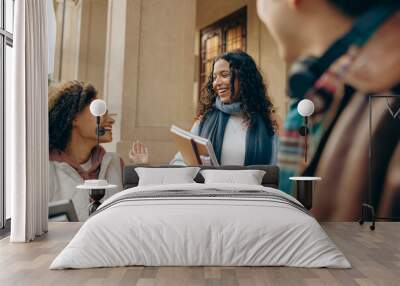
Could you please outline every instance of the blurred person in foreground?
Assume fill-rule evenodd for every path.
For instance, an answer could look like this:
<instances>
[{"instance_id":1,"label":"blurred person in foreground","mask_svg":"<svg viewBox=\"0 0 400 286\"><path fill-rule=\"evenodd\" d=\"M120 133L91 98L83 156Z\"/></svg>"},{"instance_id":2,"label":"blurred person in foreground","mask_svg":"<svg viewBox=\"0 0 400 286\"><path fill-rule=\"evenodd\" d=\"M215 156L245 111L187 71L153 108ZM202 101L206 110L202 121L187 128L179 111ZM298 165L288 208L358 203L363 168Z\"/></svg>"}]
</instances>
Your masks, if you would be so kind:
<instances>
[{"instance_id":1,"label":"blurred person in foreground","mask_svg":"<svg viewBox=\"0 0 400 286\"><path fill-rule=\"evenodd\" d=\"M369 179L369 95L381 96L400 95L400 23L399 0L257 0L257 10L260 18L270 31L278 45L281 55L292 67L289 77L289 86L290 106L284 125L279 150L278 160L281 170L281 181L283 190L290 193L293 187L287 177L294 175L309 175L323 177L314 195L312 212L317 219L352 220L359 218L362 203L368 199L370 186L372 191L371 202L378 211L378 216L400 216L400 115L398 111L400 107L400 97L380 97L371 99L373 115L372 124L372 185ZM315 111L311 118L310 138L311 160L304 162L303 140L297 132L304 120L296 111L297 103L304 98L312 100L315 106ZM307 78L310 73L316 78L308 82ZM299 71L303 80L298 80Z\"/></svg>"}]
</instances>

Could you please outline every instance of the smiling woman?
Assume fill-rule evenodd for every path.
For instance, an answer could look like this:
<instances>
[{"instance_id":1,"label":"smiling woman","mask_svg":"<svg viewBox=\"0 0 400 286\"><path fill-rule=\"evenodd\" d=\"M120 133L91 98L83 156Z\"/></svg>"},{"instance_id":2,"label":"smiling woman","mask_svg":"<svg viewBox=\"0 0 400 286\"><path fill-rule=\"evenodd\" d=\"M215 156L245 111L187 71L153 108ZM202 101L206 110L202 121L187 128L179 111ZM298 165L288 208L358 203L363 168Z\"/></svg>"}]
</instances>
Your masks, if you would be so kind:
<instances>
[{"instance_id":1,"label":"smiling woman","mask_svg":"<svg viewBox=\"0 0 400 286\"><path fill-rule=\"evenodd\" d=\"M201 94L197 115L197 120L192 128L191 132L209 139L213 145L217 159L221 165L243 165L272 164L276 163L277 143L277 124L274 118L274 107L267 93L263 78L251 56L240 50L220 54L214 59L211 72ZM184 164L183 160L179 152L170 164Z\"/></svg>"},{"instance_id":2,"label":"smiling woman","mask_svg":"<svg viewBox=\"0 0 400 286\"><path fill-rule=\"evenodd\" d=\"M106 152L101 146L97 146L96 120L90 111L90 103L97 98L97 91L92 85L77 81L71 81L54 89L49 96L49 136L50 182L49 191L50 201L72 199L80 221L88 218L88 196L86 192L77 190L76 186L89 179L106 179L108 183L118 185L117 191L122 190L122 173L124 162L116 153ZM106 113L101 117L100 124L105 132L99 139L100 143L108 143L112 141L112 127L115 121ZM146 148L138 141L130 152L130 158L138 163L146 163ZM106 198L116 191L107 190Z\"/></svg>"}]
</instances>

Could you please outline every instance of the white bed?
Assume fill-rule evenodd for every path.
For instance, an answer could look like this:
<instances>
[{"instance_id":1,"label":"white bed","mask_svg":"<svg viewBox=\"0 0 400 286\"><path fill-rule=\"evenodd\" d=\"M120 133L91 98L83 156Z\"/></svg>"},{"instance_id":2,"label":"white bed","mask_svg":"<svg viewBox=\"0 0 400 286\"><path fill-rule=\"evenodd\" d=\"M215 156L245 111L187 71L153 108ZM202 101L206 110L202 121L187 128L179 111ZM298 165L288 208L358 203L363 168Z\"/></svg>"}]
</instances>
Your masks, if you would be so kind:
<instances>
[{"instance_id":1,"label":"white bed","mask_svg":"<svg viewBox=\"0 0 400 286\"><path fill-rule=\"evenodd\" d=\"M262 186L235 184L203 184L193 183L134 187L119 193L110 198L101 205L97 213L86 222L68 245L51 264L50 269L108 267L135 265L156 266L277 266L351 268L350 263L327 235L316 220L304 210L294 198L276 189ZM175 196L145 197L146 193L151 194L176 191ZM216 192L236 193L241 195L217 196ZM191 196L194 191L203 194L211 193L199 197ZM260 193L260 197L255 197L251 194L261 192L266 193Z\"/></svg>"}]
</instances>

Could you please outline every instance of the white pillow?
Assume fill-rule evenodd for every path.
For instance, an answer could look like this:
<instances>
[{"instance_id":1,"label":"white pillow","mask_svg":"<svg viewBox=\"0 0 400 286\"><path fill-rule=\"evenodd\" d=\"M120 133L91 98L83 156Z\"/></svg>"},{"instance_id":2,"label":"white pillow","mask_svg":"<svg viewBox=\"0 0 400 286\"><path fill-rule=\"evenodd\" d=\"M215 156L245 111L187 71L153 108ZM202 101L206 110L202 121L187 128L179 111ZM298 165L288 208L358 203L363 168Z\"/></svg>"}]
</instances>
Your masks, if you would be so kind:
<instances>
[{"instance_id":1,"label":"white pillow","mask_svg":"<svg viewBox=\"0 0 400 286\"><path fill-rule=\"evenodd\" d=\"M203 170L199 173L201 173L205 180L205 184L214 183L231 183L242 184L257 185L261 185L264 176L266 172L261 170L220 170L210 169L208 170Z\"/></svg>"},{"instance_id":2,"label":"white pillow","mask_svg":"<svg viewBox=\"0 0 400 286\"><path fill-rule=\"evenodd\" d=\"M156 185L173 184L195 183L194 179L201 168L197 167L193 167L171 168L154 168L138 167L134 169L138 173L139 179L138 186Z\"/></svg>"}]
</instances>

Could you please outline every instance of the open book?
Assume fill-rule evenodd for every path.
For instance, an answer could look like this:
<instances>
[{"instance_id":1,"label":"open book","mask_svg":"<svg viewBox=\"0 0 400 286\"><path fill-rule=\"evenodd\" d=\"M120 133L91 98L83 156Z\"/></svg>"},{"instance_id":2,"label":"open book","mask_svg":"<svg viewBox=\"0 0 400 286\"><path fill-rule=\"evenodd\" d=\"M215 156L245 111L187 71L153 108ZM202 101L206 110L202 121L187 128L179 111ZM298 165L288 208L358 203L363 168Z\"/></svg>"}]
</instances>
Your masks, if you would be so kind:
<instances>
[{"instance_id":1,"label":"open book","mask_svg":"<svg viewBox=\"0 0 400 286\"><path fill-rule=\"evenodd\" d=\"M208 139L198 136L192 133L182 129L174 125L172 125L170 130L173 135L173 137L178 146L178 148L181 153L184 160L186 164L191 165L204 165L219 166L213 147L211 143Z\"/></svg>"}]
</instances>

